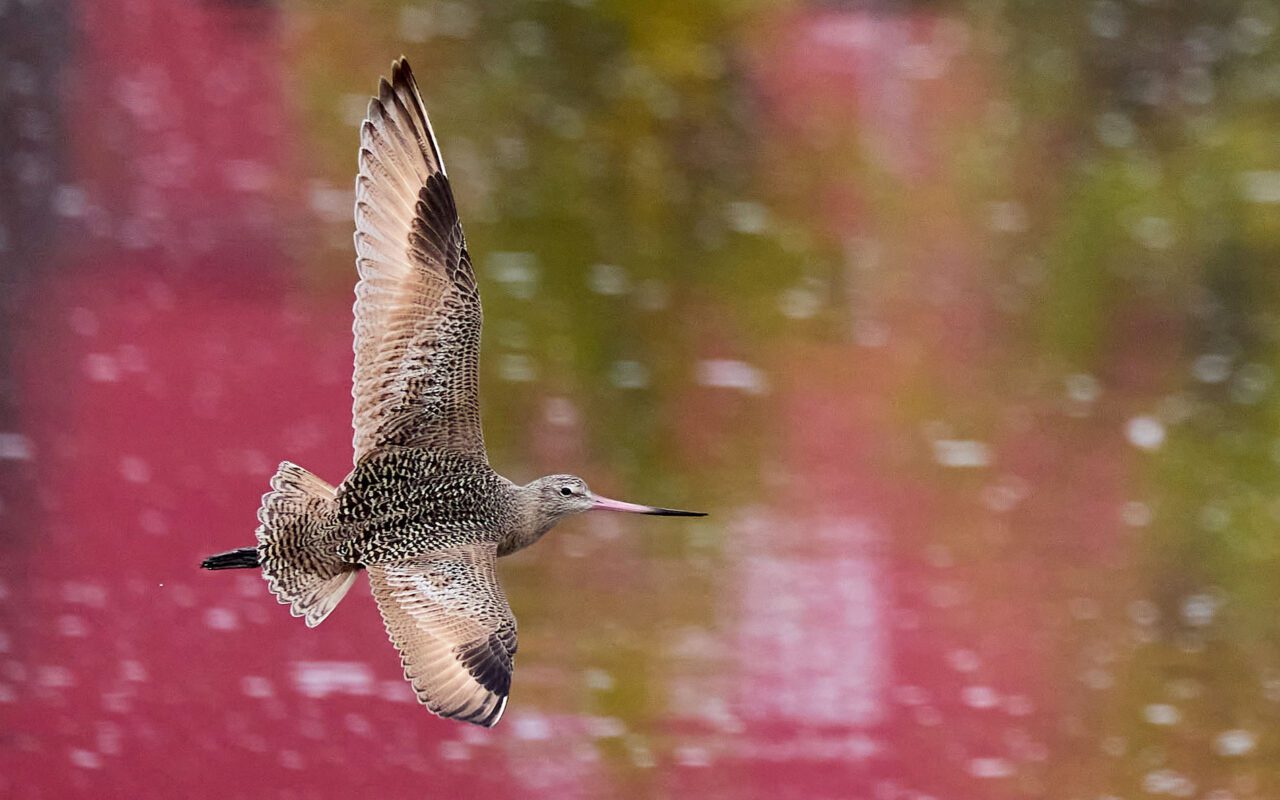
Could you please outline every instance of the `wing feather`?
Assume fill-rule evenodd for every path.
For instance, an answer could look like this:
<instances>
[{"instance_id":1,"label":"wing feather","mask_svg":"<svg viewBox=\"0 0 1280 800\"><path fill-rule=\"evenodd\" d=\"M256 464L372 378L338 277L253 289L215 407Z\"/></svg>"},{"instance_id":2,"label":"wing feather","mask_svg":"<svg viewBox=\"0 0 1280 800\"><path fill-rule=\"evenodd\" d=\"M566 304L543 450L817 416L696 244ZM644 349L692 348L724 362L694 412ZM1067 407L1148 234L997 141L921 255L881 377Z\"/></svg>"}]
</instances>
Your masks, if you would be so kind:
<instances>
[{"instance_id":1,"label":"wing feather","mask_svg":"<svg viewBox=\"0 0 1280 800\"><path fill-rule=\"evenodd\" d=\"M378 448L414 446L453 450L486 459L479 416L477 375L482 314L475 279L448 179L431 126L409 66L403 59L393 63L391 81L383 79L362 125L355 207L357 268L360 278L356 288L354 335L353 415L355 462Z\"/></svg>"},{"instance_id":2,"label":"wing feather","mask_svg":"<svg viewBox=\"0 0 1280 800\"><path fill-rule=\"evenodd\" d=\"M371 587L390 638L400 652L405 673L419 700L433 713L490 727L498 722L506 706L517 647L516 622L496 576L496 545L489 544L456 547L386 564L368 566Z\"/></svg>"}]
</instances>

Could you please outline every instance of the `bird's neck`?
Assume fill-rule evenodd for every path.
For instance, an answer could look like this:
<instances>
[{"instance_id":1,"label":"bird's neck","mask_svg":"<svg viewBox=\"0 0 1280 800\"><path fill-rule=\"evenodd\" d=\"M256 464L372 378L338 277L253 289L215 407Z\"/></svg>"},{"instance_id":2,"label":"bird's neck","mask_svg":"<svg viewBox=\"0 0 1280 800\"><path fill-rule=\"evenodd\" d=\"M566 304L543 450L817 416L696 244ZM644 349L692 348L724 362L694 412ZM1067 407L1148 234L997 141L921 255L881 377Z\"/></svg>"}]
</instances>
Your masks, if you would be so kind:
<instances>
[{"instance_id":1,"label":"bird's neck","mask_svg":"<svg viewBox=\"0 0 1280 800\"><path fill-rule=\"evenodd\" d=\"M508 555L535 543L554 527L560 518L546 515L542 510L538 498L538 489L529 485L524 486L514 485L517 512L515 524L499 547L499 556Z\"/></svg>"}]
</instances>

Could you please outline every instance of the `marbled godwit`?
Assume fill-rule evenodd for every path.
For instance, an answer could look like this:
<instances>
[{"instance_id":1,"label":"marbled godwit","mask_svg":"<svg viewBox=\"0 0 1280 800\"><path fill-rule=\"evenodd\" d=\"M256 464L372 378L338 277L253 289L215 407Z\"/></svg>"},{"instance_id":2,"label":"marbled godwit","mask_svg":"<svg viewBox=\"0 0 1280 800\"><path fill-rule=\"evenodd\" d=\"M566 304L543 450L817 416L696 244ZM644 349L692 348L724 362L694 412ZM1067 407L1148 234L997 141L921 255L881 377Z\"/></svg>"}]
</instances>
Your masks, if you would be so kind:
<instances>
[{"instance_id":1,"label":"marbled godwit","mask_svg":"<svg viewBox=\"0 0 1280 800\"><path fill-rule=\"evenodd\" d=\"M489 465L482 434L478 398L478 363L482 314L476 281L442 158L408 62L394 62L390 82L383 78L362 125L355 208L358 281L354 327L354 469L336 488L299 466L282 462L258 511L257 545L209 557L201 564L206 569L261 568L271 591L310 627L324 620L347 592L360 569L367 570L380 613L419 700L437 715L493 727L505 710L517 644L516 622L495 572L495 560L535 543L566 516L596 509L673 516L703 516L699 513L631 504L599 497L576 475L551 475L520 486L497 474Z\"/></svg>"}]
</instances>

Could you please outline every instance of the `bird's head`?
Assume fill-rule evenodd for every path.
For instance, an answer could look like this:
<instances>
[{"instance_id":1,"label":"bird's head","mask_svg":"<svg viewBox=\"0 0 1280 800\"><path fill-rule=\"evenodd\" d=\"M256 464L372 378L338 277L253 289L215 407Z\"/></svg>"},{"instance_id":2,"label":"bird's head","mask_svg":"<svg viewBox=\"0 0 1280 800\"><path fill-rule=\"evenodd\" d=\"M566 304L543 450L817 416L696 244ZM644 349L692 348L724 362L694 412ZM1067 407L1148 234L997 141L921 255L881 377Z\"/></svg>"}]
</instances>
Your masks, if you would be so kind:
<instances>
[{"instance_id":1,"label":"bird's head","mask_svg":"<svg viewBox=\"0 0 1280 800\"><path fill-rule=\"evenodd\" d=\"M531 484L541 515L553 524L563 518L574 514L595 510L615 511L653 515L699 517L706 513L677 510L634 504L605 498L592 492L583 479L572 475L551 475L539 479Z\"/></svg>"}]
</instances>

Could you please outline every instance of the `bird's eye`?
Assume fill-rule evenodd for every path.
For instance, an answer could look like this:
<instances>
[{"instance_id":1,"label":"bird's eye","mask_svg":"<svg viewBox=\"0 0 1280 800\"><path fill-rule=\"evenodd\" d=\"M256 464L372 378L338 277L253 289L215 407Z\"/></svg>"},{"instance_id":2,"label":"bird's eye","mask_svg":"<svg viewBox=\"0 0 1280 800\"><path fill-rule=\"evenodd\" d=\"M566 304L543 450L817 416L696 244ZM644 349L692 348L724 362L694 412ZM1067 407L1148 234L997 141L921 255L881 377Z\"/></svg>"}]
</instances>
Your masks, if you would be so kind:
<instances>
[{"instance_id":1,"label":"bird's eye","mask_svg":"<svg viewBox=\"0 0 1280 800\"><path fill-rule=\"evenodd\" d=\"M569 496L573 494L573 492L571 488L567 486L561 487L560 492L563 496Z\"/></svg>"}]
</instances>

